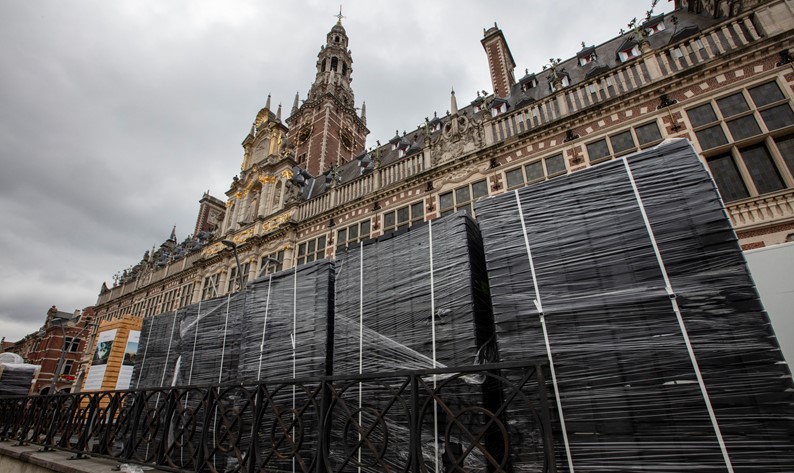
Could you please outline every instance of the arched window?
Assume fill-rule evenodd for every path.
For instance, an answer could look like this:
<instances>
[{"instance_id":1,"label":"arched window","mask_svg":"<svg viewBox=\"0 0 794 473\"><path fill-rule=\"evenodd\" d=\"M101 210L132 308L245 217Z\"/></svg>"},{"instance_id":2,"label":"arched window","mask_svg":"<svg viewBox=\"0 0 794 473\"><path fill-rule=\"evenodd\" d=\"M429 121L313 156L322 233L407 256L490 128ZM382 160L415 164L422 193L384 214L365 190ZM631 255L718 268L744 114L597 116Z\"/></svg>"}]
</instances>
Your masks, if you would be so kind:
<instances>
[{"instance_id":1,"label":"arched window","mask_svg":"<svg viewBox=\"0 0 794 473\"><path fill-rule=\"evenodd\" d=\"M324 58L321 65L321 71L325 72L326 70L326 59Z\"/></svg>"},{"instance_id":2,"label":"arched window","mask_svg":"<svg viewBox=\"0 0 794 473\"><path fill-rule=\"evenodd\" d=\"M336 72L337 70L338 62L338 58L334 57L332 57L331 64L331 69Z\"/></svg>"},{"instance_id":3,"label":"arched window","mask_svg":"<svg viewBox=\"0 0 794 473\"><path fill-rule=\"evenodd\" d=\"M346 62L343 61L342 64L342 75L345 76L346 76L348 67L347 66Z\"/></svg>"}]
</instances>

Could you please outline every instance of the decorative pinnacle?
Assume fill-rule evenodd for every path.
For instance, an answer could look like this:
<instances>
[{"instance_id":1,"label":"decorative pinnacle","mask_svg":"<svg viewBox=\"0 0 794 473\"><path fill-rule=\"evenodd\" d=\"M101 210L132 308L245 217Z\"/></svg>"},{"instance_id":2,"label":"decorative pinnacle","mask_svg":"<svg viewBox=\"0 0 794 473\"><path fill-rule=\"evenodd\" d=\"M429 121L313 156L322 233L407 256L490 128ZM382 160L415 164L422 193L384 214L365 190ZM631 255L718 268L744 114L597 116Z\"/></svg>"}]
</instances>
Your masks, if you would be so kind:
<instances>
[{"instance_id":1,"label":"decorative pinnacle","mask_svg":"<svg viewBox=\"0 0 794 473\"><path fill-rule=\"evenodd\" d=\"M338 24L341 24L341 20L346 17L342 15L342 6L340 3L340 7L338 15L334 15L338 20Z\"/></svg>"}]
</instances>

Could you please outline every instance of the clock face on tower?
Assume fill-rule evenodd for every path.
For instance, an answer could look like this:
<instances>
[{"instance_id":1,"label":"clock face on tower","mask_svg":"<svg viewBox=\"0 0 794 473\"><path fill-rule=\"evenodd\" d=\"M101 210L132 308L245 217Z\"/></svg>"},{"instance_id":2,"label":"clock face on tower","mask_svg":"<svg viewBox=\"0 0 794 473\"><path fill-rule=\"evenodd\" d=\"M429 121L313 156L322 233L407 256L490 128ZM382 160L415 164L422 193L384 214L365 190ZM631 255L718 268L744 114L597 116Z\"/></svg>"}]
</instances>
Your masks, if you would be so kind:
<instances>
[{"instance_id":1,"label":"clock face on tower","mask_svg":"<svg viewBox=\"0 0 794 473\"><path fill-rule=\"evenodd\" d=\"M354 145L353 132L348 128L344 128L340 130L340 140L343 147L349 151L353 151Z\"/></svg>"}]
</instances>

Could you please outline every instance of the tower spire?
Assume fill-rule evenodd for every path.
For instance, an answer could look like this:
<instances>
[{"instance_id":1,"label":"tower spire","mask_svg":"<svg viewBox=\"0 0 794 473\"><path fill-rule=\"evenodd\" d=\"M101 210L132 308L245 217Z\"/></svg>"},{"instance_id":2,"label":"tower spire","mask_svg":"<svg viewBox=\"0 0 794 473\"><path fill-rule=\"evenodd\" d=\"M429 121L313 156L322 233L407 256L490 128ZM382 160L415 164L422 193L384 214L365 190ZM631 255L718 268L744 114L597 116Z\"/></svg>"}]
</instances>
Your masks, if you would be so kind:
<instances>
[{"instance_id":1,"label":"tower spire","mask_svg":"<svg viewBox=\"0 0 794 473\"><path fill-rule=\"evenodd\" d=\"M361 120L366 126L366 102L362 102L361 113Z\"/></svg>"},{"instance_id":2,"label":"tower spire","mask_svg":"<svg viewBox=\"0 0 794 473\"><path fill-rule=\"evenodd\" d=\"M293 115L298 112L299 98L299 92L296 92L291 112L291 115Z\"/></svg>"},{"instance_id":3,"label":"tower spire","mask_svg":"<svg viewBox=\"0 0 794 473\"><path fill-rule=\"evenodd\" d=\"M458 114L458 110L455 93L454 88L451 91L451 98L450 111L453 116Z\"/></svg>"},{"instance_id":4,"label":"tower spire","mask_svg":"<svg viewBox=\"0 0 794 473\"><path fill-rule=\"evenodd\" d=\"M339 12L338 15L334 15L338 18L337 24L341 25L341 20L346 17L342 15L342 5L340 4Z\"/></svg>"}]
</instances>

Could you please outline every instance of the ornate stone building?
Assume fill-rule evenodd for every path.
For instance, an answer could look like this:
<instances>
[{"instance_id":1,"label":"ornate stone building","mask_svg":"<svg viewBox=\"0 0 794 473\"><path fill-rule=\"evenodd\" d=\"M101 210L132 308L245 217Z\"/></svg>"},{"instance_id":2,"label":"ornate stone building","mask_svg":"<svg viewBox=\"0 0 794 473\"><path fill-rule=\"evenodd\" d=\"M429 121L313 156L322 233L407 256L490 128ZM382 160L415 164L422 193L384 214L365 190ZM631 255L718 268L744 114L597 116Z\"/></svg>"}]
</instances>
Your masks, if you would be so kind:
<instances>
[{"instance_id":1,"label":"ornate stone building","mask_svg":"<svg viewBox=\"0 0 794 473\"><path fill-rule=\"evenodd\" d=\"M425 125L365 150L367 131L364 104L358 114L351 86L352 61L346 32L340 21L333 26L319 55L315 80L302 104L297 96L288 118L282 120L280 107L274 114L268 100L243 142L242 172L233 178L223 211L217 200L205 194L201 211L214 212L214 220L199 216L196 238L177 244L174 236L119 278L111 289L103 285L95 311L102 319L125 314L148 316L235 290L237 273L232 246L240 258L243 282L262 274L334 255L348 245L464 209L471 211L476 200L579 170L675 138L689 138L715 178L744 249L755 248L794 239L794 116L791 101L794 78L791 55L794 21L794 2L787 0L757 1L677 1L674 13L647 17L619 36L599 45L584 44L573 56L517 78L507 39L497 25L484 30L483 44L491 74L493 92L482 91L464 101L452 91L449 114L426 119Z\"/></svg>"}]
</instances>

